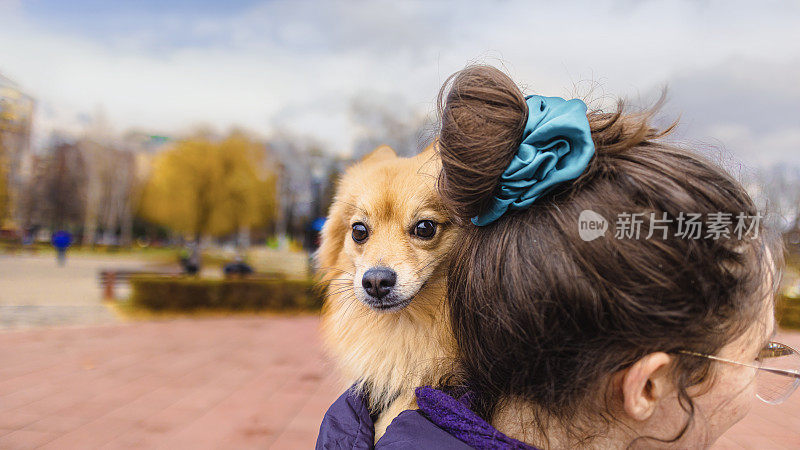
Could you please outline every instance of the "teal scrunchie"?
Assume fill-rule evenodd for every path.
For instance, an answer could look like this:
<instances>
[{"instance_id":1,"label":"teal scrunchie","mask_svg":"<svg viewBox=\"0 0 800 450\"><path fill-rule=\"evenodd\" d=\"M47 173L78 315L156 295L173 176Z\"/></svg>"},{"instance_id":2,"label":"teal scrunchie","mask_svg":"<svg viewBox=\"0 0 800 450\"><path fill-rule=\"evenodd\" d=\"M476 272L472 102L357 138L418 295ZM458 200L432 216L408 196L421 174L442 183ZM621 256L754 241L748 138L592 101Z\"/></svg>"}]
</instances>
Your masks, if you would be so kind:
<instances>
[{"instance_id":1,"label":"teal scrunchie","mask_svg":"<svg viewBox=\"0 0 800 450\"><path fill-rule=\"evenodd\" d=\"M584 102L578 99L567 100L557 97L545 97L533 95L526 97L528 116L523 135L522 143L510 164L500 178L499 189L487 211L473 218L472 222L479 227L492 223L510 209L515 210L527 208L551 188L556 185L579 177L586 168L594 153L595 149L586 113L587 108Z\"/></svg>"}]
</instances>

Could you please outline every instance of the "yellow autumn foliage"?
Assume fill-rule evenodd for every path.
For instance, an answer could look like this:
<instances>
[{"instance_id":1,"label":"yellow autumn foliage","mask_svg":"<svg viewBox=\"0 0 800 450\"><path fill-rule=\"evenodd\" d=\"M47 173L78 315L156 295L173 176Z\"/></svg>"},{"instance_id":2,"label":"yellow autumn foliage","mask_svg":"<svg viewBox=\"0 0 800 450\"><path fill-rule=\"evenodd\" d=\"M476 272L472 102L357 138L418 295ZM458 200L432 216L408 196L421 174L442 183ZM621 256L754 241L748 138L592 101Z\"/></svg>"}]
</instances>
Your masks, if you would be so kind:
<instances>
[{"instance_id":1,"label":"yellow autumn foliage","mask_svg":"<svg viewBox=\"0 0 800 450\"><path fill-rule=\"evenodd\" d=\"M143 191L139 213L146 219L195 238L206 235L221 236L232 233L243 227L257 227L268 223L275 216L276 202L275 197L276 193L274 169L265 166L264 147L241 133L233 133L222 141L214 141L202 136L181 141L155 158L150 176Z\"/></svg>"}]
</instances>

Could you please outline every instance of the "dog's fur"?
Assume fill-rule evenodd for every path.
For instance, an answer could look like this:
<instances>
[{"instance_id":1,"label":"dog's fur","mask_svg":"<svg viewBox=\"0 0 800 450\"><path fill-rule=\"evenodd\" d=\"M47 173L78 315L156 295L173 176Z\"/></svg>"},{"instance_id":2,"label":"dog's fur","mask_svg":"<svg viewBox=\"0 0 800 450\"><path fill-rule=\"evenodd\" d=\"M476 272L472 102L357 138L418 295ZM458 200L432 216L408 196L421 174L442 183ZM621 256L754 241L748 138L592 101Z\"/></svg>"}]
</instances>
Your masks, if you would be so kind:
<instances>
[{"instance_id":1,"label":"dog's fur","mask_svg":"<svg viewBox=\"0 0 800 450\"><path fill-rule=\"evenodd\" d=\"M415 387L436 382L454 350L445 303L446 287L445 278L448 255L459 234L456 226L451 223L436 191L436 183L441 164L432 147L412 158L399 158L390 147L380 147L346 171L339 182L335 198L324 226L317 261L326 291L326 299L323 310L322 331L325 345L340 369L348 386L353 384L368 395L371 411L380 413L375 425L376 442L394 417L404 410L416 407L413 391ZM398 276L393 293L397 305L383 311L368 305L369 296L362 285L362 277L366 270L378 266L392 268ZM425 240L411 234L419 220L432 220L438 224L433 239ZM358 222L366 224L370 232L368 239L359 245L352 237L352 225Z\"/></svg>"}]
</instances>

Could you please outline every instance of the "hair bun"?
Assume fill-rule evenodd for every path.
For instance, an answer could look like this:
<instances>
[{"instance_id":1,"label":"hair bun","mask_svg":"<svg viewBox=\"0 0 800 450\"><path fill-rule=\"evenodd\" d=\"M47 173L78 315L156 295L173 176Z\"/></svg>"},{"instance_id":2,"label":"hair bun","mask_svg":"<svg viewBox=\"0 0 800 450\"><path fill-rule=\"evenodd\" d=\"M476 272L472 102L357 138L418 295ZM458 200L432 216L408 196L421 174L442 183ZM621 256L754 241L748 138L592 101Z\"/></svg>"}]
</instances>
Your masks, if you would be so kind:
<instances>
[{"instance_id":1,"label":"hair bun","mask_svg":"<svg viewBox=\"0 0 800 450\"><path fill-rule=\"evenodd\" d=\"M442 170L439 187L444 203L456 217L466 221L484 211L492 200L500 177L510 163L520 144L527 118L528 110L523 94L510 77L494 67L480 65L469 67L454 74L447 80L440 91L438 100L441 125L438 145L442 161Z\"/></svg>"}]
</instances>

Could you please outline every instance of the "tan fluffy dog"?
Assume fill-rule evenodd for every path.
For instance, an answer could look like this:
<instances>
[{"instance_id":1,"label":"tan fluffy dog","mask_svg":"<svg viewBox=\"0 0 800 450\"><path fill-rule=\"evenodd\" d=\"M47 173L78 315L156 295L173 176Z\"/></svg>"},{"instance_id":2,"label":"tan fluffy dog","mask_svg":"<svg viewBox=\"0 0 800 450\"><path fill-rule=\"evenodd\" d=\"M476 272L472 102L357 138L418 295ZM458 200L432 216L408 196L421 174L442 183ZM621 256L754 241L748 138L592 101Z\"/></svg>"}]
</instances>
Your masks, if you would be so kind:
<instances>
[{"instance_id":1,"label":"tan fluffy dog","mask_svg":"<svg viewBox=\"0 0 800 450\"><path fill-rule=\"evenodd\" d=\"M324 228L317 260L327 291L323 314L322 328L325 345L344 375L347 385L354 384L368 394L371 410L380 413L375 425L376 442L394 417L404 410L416 407L413 390L418 386L435 382L454 347L444 300L446 295L445 276L448 253L458 236L457 226L452 225L436 191L436 182L441 165L437 155L431 148L412 158L399 158L391 148L381 147L347 170L341 179Z\"/></svg>"}]
</instances>

